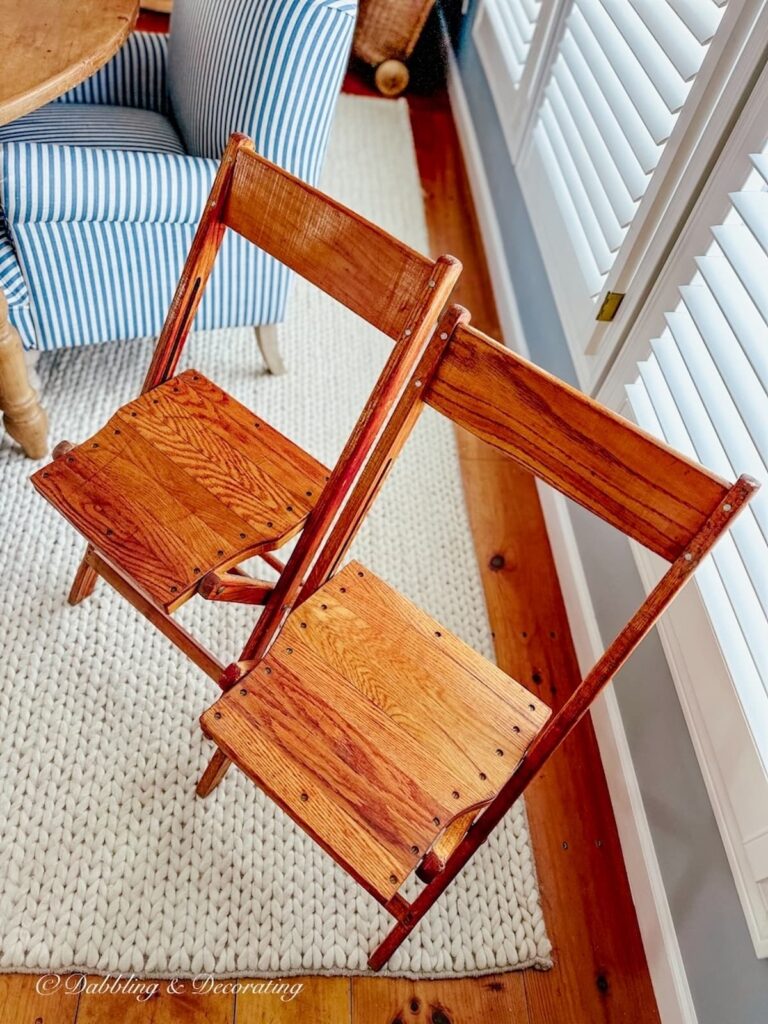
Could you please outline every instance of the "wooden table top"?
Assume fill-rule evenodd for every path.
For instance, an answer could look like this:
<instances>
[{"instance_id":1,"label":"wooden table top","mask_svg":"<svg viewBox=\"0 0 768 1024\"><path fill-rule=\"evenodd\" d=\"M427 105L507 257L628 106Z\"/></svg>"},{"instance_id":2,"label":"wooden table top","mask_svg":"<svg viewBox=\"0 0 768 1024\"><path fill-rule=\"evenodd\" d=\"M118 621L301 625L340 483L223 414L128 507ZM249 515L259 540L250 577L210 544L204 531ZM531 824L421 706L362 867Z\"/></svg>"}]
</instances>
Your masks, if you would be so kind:
<instances>
[{"instance_id":1,"label":"wooden table top","mask_svg":"<svg viewBox=\"0 0 768 1024\"><path fill-rule=\"evenodd\" d=\"M0 124L5 124L43 105L87 78L106 62L120 47L132 28L138 13L139 0L0 0Z\"/></svg>"}]
</instances>

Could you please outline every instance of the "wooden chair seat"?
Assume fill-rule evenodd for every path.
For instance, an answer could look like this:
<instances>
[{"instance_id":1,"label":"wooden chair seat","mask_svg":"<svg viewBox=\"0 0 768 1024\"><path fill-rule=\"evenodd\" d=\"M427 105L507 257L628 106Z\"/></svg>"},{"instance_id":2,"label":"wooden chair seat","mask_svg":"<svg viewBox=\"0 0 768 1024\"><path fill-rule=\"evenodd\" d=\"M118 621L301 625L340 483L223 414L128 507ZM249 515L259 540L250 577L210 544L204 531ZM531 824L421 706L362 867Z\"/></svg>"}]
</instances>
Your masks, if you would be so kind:
<instances>
[{"instance_id":1,"label":"wooden chair seat","mask_svg":"<svg viewBox=\"0 0 768 1024\"><path fill-rule=\"evenodd\" d=\"M384 902L391 898L452 820L488 803L513 773L527 747L549 717L549 709L521 685L487 661L361 565L353 561L292 612L266 658L201 716L203 731L362 884Z\"/></svg>"},{"instance_id":2,"label":"wooden chair seat","mask_svg":"<svg viewBox=\"0 0 768 1024\"><path fill-rule=\"evenodd\" d=\"M227 568L280 545L300 529L329 476L326 468L197 371L188 370L120 408L100 431L32 476L33 484L88 540L95 550L155 605L169 613L191 597L205 574L213 569Z\"/></svg>"}]
</instances>

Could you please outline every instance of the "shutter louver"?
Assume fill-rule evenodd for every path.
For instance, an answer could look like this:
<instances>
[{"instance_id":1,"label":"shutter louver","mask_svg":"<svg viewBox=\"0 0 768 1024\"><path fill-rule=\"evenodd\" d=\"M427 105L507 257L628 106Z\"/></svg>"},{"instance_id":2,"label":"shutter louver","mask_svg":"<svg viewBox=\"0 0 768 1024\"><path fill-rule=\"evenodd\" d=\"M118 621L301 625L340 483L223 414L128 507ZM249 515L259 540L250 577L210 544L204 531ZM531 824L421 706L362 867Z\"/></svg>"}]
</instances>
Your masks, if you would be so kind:
<instances>
[{"instance_id":1,"label":"shutter louver","mask_svg":"<svg viewBox=\"0 0 768 1024\"><path fill-rule=\"evenodd\" d=\"M704 58L709 43L723 14L715 0L573 0L536 120L533 138L592 298L598 296Z\"/></svg>"},{"instance_id":2,"label":"shutter louver","mask_svg":"<svg viewBox=\"0 0 768 1024\"><path fill-rule=\"evenodd\" d=\"M652 356L639 366L640 376L626 391L639 424L729 479L743 471L768 481L768 172L768 145L763 153L752 157L753 169L743 189L730 196L732 206L722 225L712 227L713 241L705 255L696 260L697 270L690 284L680 288L681 302L666 318L667 327L652 344ZM768 694L768 492L763 489L716 550L698 585L745 707L757 708L758 688L763 702Z\"/></svg>"},{"instance_id":3,"label":"shutter louver","mask_svg":"<svg viewBox=\"0 0 768 1024\"><path fill-rule=\"evenodd\" d=\"M493 0L488 4L489 12L492 17L499 43L506 56L507 70L514 86L518 86L522 79L541 8L541 0Z\"/></svg>"}]
</instances>

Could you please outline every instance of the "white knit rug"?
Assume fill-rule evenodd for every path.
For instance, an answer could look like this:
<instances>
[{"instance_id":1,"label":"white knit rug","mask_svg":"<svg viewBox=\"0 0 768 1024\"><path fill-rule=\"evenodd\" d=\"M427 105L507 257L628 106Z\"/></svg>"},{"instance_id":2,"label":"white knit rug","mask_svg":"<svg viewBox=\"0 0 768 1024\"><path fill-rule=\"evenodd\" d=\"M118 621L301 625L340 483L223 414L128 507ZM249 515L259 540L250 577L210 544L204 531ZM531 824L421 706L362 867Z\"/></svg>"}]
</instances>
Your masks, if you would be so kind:
<instances>
[{"instance_id":1,"label":"white knit rug","mask_svg":"<svg viewBox=\"0 0 768 1024\"><path fill-rule=\"evenodd\" d=\"M64 600L84 543L27 483L32 466L5 437L0 448L0 555L7 594L2 609L3 683L0 694L0 968L7 971L79 970L138 973L146 976L340 974L366 971L366 957L393 920L240 773L233 770L208 801L196 800L193 788L212 750L198 728L198 716L217 696L216 687L103 582L90 600L73 609ZM388 352L388 341L304 283L297 281L281 342L289 373L280 379L265 375L251 331L230 331L194 336L184 357L327 463L333 462ZM451 426L428 409L355 546L354 554L487 656L493 650L464 507ZM389 972L410 976L455 976L550 964L524 810L520 804L390 962ZM324 184L330 192L422 250L428 249L418 176L405 104L344 96L341 103ZM54 439L82 440L137 392L150 356L150 343L134 342L45 355L39 365ZM204 637L225 662L236 656L253 622L253 611L193 600L179 612L180 621Z\"/></svg>"}]
</instances>

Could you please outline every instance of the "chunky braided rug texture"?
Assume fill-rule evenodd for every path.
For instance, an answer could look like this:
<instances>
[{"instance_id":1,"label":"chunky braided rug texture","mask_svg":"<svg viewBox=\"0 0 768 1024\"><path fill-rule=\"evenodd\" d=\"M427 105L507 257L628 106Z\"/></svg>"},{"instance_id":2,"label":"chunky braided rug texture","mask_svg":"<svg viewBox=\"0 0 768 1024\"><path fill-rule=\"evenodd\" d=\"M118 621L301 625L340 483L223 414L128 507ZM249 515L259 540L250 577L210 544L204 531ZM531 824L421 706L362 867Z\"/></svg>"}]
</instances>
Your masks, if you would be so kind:
<instances>
[{"instance_id":1,"label":"chunky braided rug texture","mask_svg":"<svg viewBox=\"0 0 768 1024\"><path fill-rule=\"evenodd\" d=\"M33 467L5 437L0 448L3 578L8 582L1 620L5 679L0 698L0 969L8 971L78 970L134 972L148 976L338 974L366 971L366 957L392 920L241 773L233 771L207 801L196 800L193 787L212 751L199 730L198 715L217 696L213 684L103 582L89 601L73 609L64 600L84 543L37 495L26 479ZM335 458L388 352L387 340L303 282L297 282L280 343L290 372L280 379L266 376L249 329L194 335L184 358L329 464ZM428 409L352 552L484 654L491 655L490 634L463 501L451 426ZM549 964L550 946L543 921L524 808L521 802L391 961L389 972L413 977L466 975ZM324 184L329 191L423 251L428 245L406 105L345 96L341 102ZM138 391L151 351L150 342L133 342L44 355L39 366L54 439L82 440ZM236 655L253 621L251 610L193 600L179 612L180 621L203 637L225 662Z\"/></svg>"}]
</instances>

